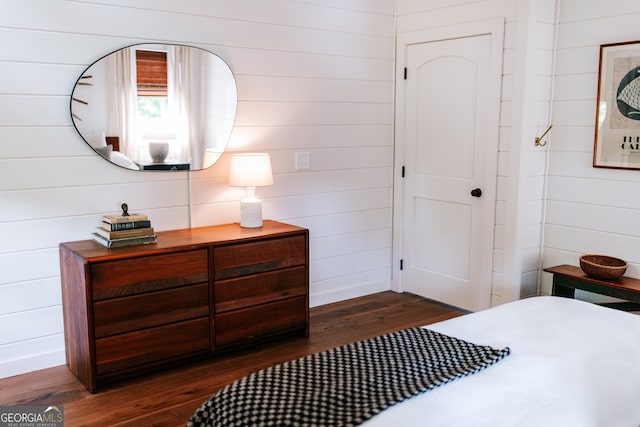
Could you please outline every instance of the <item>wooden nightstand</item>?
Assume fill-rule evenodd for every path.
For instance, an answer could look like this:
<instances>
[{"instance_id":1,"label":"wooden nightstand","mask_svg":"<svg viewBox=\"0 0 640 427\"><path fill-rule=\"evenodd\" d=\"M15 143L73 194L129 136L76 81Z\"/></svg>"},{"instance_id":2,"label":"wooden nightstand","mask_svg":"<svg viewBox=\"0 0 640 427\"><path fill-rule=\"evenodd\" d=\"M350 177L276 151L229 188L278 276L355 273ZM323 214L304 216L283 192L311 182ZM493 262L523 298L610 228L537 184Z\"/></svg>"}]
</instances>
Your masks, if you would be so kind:
<instances>
[{"instance_id":1,"label":"wooden nightstand","mask_svg":"<svg viewBox=\"0 0 640 427\"><path fill-rule=\"evenodd\" d=\"M639 310L640 296L640 280L628 277L621 277L620 279L611 281L592 278L587 275L579 267L570 265L560 265L547 268L543 270L553 274L553 282L552 295L574 298L576 289L583 290L629 301L632 303L612 304L606 304L613 307L631 311L635 311Z\"/></svg>"}]
</instances>

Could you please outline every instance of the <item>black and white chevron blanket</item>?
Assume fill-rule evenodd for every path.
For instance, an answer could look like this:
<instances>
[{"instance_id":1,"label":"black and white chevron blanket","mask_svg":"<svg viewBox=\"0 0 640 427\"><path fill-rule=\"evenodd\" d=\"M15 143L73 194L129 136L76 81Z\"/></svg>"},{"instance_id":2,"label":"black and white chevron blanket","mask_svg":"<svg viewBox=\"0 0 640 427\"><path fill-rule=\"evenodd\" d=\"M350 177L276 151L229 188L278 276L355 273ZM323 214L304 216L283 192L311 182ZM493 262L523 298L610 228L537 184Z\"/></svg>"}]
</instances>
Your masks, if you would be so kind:
<instances>
[{"instance_id":1,"label":"black and white chevron blanket","mask_svg":"<svg viewBox=\"0 0 640 427\"><path fill-rule=\"evenodd\" d=\"M488 346L481 346L423 328L410 328L404 330L353 343L291 361L255 372L223 388L202 405L188 421L188 427L254 426L356 426L396 403L435 388L458 378L476 373L506 357L510 352L508 347L498 350Z\"/></svg>"}]
</instances>

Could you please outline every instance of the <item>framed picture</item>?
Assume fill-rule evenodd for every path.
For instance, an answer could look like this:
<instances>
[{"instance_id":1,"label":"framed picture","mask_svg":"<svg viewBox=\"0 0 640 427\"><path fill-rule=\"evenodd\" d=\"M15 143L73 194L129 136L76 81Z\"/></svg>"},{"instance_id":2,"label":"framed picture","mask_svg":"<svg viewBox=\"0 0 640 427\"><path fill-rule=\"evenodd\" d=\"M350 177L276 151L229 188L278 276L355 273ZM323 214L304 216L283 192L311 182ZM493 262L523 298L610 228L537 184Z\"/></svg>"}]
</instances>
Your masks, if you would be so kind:
<instances>
[{"instance_id":1,"label":"framed picture","mask_svg":"<svg viewBox=\"0 0 640 427\"><path fill-rule=\"evenodd\" d=\"M607 168L640 169L640 41L601 45L597 102L596 121L593 166Z\"/></svg>"}]
</instances>

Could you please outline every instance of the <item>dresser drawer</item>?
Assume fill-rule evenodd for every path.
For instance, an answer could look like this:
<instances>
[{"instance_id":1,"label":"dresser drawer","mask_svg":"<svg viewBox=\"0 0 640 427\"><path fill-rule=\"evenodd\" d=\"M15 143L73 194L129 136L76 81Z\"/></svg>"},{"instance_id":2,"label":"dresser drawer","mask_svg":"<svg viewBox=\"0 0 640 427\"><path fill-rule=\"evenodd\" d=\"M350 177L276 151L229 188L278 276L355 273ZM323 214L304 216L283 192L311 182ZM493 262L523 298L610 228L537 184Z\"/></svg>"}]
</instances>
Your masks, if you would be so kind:
<instances>
[{"instance_id":1,"label":"dresser drawer","mask_svg":"<svg viewBox=\"0 0 640 427\"><path fill-rule=\"evenodd\" d=\"M306 267L300 266L266 273L239 277L216 282L214 287L215 311L217 313L253 306L296 296L305 296L307 291Z\"/></svg>"},{"instance_id":2,"label":"dresser drawer","mask_svg":"<svg viewBox=\"0 0 640 427\"><path fill-rule=\"evenodd\" d=\"M208 283L197 284L184 287L100 301L94 303L94 329L96 338L137 330L209 315L209 306Z\"/></svg>"},{"instance_id":3,"label":"dresser drawer","mask_svg":"<svg viewBox=\"0 0 640 427\"><path fill-rule=\"evenodd\" d=\"M221 314L215 316L215 341L218 346L252 341L263 336L296 329L304 329L306 325L306 297L301 297L294 298Z\"/></svg>"},{"instance_id":4,"label":"dresser drawer","mask_svg":"<svg viewBox=\"0 0 640 427\"><path fill-rule=\"evenodd\" d=\"M186 321L100 339L95 340L96 364L96 373L100 375L116 372L120 370L134 368L138 366L194 354L201 351L208 351L210 345L209 336L209 317Z\"/></svg>"},{"instance_id":5,"label":"dresser drawer","mask_svg":"<svg viewBox=\"0 0 640 427\"><path fill-rule=\"evenodd\" d=\"M306 238L303 234L297 236L270 239L253 242L217 247L214 250L213 260L216 280L218 280L299 265L304 265L306 261Z\"/></svg>"},{"instance_id":6,"label":"dresser drawer","mask_svg":"<svg viewBox=\"0 0 640 427\"><path fill-rule=\"evenodd\" d=\"M90 268L92 288L92 296L95 301L147 292L204 282L208 282L208 251L204 249L187 251L103 262L92 263Z\"/></svg>"}]
</instances>

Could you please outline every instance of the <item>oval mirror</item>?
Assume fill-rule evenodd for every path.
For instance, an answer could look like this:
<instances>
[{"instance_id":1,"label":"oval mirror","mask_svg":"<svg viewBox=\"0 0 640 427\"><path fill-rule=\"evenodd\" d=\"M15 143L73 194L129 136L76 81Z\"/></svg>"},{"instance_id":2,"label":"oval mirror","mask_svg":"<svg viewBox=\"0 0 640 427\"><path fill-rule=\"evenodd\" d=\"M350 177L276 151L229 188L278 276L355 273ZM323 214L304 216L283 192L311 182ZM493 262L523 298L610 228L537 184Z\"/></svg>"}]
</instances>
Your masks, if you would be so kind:
<instances>
[{"instance_id":1,"label":"oval mirror","mask_svg":"<svg viewBox=\"0 0 640 427\"><path fill-rule=\"evenodd\" d=\"M200 48L168 44L137 44L120 49L101 58L88 67L78 79L71 95L71 115L74 126L85 141L101 156L119 166L136 170L200 170L213 165L223 153L233 129L237 108L237 89L234 77L228 65L219 56Z\"/></svg>"}]
</instances>

